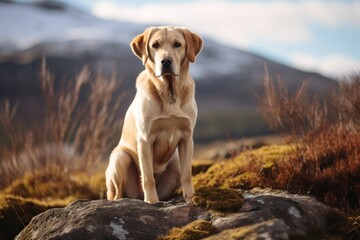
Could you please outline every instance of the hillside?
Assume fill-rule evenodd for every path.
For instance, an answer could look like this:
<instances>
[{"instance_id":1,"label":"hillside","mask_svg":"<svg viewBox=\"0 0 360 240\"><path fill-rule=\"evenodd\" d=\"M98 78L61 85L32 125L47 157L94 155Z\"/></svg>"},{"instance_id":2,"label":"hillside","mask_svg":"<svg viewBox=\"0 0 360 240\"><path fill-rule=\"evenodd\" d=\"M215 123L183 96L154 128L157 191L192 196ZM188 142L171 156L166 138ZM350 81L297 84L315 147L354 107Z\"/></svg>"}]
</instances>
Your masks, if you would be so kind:
<instances>
[{"instance_id":1,"label":"hillside","mask_svg":"<svg viewBox=\"0 0 360 240\"><path fill-rule=\"evenodd\" d=\"M143 68L140 61L132 53L128 44L134 36L142 32L145 26L130 23L104 20L97 18L87 13L79 11L67 5L53 1L46 1L38 4L22 4L0 2L0 38L0 99L8 98L14 101L20 100L19 112L21 116L29 121L36 121L38 116L43 113L43 105L38 82L40 65L42 56L46 56L47 65L54 75L60 86L66 86L65 82L73 80L76 73L80 71L83 65L88 65L93 74L100 71L109 76L114 69L117 77L122 83L122 91L127 92L122 111L126 108L135 92L134 84L136 76ZM298 87L303 80L311 80L310 90L321 95L327 92L330 87L334 85L334 81L318 74L300 71L248 52L220 44L204 36L205 43L204 48L191 70L197 85L196 97L199 109L199 115L195 138L199 141L205 141L213 139L224 138L229 134L233 137L244 137L267 133L267 128L257 115L255 100L252 93L260 91L260 82L264 73L265 63L273 76L279 75L286 83L290 90Z\"/></svg>"}]
</instances>

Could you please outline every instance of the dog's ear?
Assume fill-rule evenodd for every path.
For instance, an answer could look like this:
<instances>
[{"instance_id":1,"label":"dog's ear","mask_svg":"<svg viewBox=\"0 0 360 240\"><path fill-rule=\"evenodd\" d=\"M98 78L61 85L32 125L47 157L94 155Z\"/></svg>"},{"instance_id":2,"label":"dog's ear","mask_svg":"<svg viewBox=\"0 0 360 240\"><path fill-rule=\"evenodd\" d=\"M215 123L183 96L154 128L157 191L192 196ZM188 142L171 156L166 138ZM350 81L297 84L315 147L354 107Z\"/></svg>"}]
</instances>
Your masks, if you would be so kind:
<instances>
[{"instance_id":1,"label":"dog's ear","mask_svg":"<svg viewBox=\"0 0 360 240\"><path fill-rule=\"evenodd\" d=\"M144 66L146 64L148 57L149 54L148 49L148 42L152 32L153 28L151 27L149 28L148 28L141 34L137 36L132 40L130 44L131 48L135 55L141 59Z\"/></svg>"},{"instance_id":2,"label":"dog's ear","mask_svg":"<svg viewBox=\"0 0 360 240\"><path fill-rule=\"evenodd\" d=\"M200 36L197 35L186 29L182 29L187 44L186 55L189 61L193 63L195 62L195 58L197 55L201 50L203 45L203 41Z\"/></svg>"}]
</instances>

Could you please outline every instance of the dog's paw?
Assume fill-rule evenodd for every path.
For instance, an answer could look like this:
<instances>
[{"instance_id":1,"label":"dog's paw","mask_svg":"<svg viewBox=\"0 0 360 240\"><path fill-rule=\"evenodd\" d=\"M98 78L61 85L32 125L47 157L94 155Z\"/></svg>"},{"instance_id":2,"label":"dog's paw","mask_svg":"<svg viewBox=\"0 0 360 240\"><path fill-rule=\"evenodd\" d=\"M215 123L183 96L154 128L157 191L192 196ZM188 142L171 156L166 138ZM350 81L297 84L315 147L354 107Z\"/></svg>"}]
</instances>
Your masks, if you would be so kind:
<instances>
[{"instance_id":1,"label":"dog's paw","mask_svg":"<svg viewBox=\"0 0 360 240\"><path fill-rule=\"evenodd\" d=\"M151 191L147 193L145 190L144 193L145 191L144 196L145 194L144 198L144 201L150 204L153 204L159 202L159 199L155 188L155 191Z\"/></svg>"},{"instance_id":2,"label":"dog's paw","mask_svg":"<svg viewBox=\"0 0 360 240\"><path fill-rule=\"evenodd\" d=\"M159 199L158 198L154 198L150 199L149 198L145 198L144 201L149 204L155 204L159 202Z\"/></svg>"},{"instance_id":3,"label":"dog's paw","mask_svg":"<svg viewBox=\"0 0 360 240\"><path fill-rule=\"evenodd\" d=\"M193 197L189 198L185 198L185 202L189 204L192 204L193 203L192 198Z\"/></svg>"},{"instance_id":4,"label":"dog's paw","mask_svg":"<svg viewBox=\"0 0 360 240\"><path fill-rule=\"evenodd\" d=\"M192 203L193 196L193 192L190 193L192 194L184 194L183 197L186 203Z\"/></svg>"}]
</instances>

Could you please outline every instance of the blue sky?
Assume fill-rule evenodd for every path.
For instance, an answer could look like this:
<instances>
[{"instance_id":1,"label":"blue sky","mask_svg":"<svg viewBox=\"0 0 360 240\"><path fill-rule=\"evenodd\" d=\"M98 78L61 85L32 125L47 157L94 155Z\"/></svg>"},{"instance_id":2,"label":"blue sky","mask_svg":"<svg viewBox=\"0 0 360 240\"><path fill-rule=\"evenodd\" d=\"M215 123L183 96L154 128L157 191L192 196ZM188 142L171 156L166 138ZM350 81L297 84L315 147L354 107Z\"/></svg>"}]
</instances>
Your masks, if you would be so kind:
<instances>
[{"instance_id":1,"label":"blue sky","mask_svg":"<svg viewBox=\"0 0 360 240\"><path fill-rule=\"evenodd\" d=\"M103 18L127 21L151 25L157 24L185 26L198 33L229 45L256 53L288 65L305 70L316 71L331 77L340 77L353 71L360 71L360 1L312 0L296 0L292 1L266 0L237 1L233 0L179 0L167 1L159 0L155 1L125 0L66 0L71 4L75 5Z\"/></svg>"}]
</instances>

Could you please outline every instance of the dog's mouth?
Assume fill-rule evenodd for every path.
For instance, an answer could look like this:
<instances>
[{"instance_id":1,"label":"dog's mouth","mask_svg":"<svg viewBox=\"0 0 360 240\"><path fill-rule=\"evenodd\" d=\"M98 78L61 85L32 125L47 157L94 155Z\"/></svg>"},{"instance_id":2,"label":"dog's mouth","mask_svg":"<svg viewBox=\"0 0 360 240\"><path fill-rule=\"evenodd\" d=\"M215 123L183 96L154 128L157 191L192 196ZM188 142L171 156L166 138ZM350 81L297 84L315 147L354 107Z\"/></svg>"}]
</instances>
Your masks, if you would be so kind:
<instances>
[{"instance_id":1,"label":"dog's mouth","mask_svg":"<svg viewBox=\"0 0 360 240\"><path fill-rule=\"evenodd\" d=\"M160 77L167 76L172 76L176 77L179 75L176 73L171 69L167 69L161 68L159 72L159 73L156 74L156 76L160 78Z\"/></svg>"},{"instance_id":2,"label":"dog's mouth","mask_svg":"<svg viewBox=\"0 0 360 240\"><path fill-rule=\"evenodd\" d=\"M175 70L174 72L173 62L172 58L168 57L166 57L162 59L159 64L157 64L156 72L156 76L158 77L169 76L178 76L178 72L177 74Z\"/></svg>"}]
</instances>

